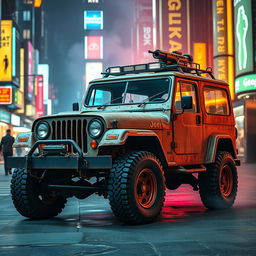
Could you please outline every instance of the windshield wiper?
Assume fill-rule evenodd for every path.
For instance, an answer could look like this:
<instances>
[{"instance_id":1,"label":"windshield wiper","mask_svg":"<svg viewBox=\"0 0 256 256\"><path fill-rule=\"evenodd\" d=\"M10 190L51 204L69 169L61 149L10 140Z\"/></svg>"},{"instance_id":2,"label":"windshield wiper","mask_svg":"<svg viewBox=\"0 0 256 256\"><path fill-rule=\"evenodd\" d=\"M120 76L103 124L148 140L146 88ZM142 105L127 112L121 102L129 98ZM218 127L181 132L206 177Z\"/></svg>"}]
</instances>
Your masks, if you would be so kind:
<instances>
[{"instance_id":1,"label":"windshield wiper","mask_svg":"<svg viewBox=\"0 0 256 256\"><path fill-rule=\"evenodd\" d=\"M123 96L120 96L120 97L113 99L112 100L101 105L96 108L98 109L105 109L105 107L117 100L123 98Z\"/></svg>"},{"instance_id":2,"label":"windshield wiper","mask_svg":"<svg viewBox=\"0 0 256 256\"><path fill-rule=\"evenodd\" d=\"M142 102L137 105L139 107L143 106L144 105L153 98L166 92L166 90L163 91L158 93L151 96L147 98Z\"/></svg>"}]
</instances>

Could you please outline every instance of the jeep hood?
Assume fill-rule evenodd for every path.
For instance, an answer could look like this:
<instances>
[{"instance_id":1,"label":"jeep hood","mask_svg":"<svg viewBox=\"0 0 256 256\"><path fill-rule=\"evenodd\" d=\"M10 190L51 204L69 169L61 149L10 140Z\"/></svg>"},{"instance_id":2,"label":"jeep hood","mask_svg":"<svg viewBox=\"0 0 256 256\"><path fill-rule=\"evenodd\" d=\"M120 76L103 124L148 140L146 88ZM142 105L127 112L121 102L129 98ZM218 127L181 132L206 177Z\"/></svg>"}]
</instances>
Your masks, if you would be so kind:
<instances>
[{"instance_id":1,"label":"jeep hood","mask_svg":"<svg viewBox=\"0 0 256 256\"><path fill-rule=\"evenodd\" d=\"M115 128L122 129L168 129L169 115L163 112L157 111L153 112L109 112L103 111L105 112L93 111L79 111L75 112L69 112L61 113L54 115L42 117L36 120L36 122L39 120L64 118L68 119L70 117L74 118L75 117L80 118L82 117L90 119L94 117L96 118L98 117L103 119L109 129Z\"/></svg>"}]
</instances>

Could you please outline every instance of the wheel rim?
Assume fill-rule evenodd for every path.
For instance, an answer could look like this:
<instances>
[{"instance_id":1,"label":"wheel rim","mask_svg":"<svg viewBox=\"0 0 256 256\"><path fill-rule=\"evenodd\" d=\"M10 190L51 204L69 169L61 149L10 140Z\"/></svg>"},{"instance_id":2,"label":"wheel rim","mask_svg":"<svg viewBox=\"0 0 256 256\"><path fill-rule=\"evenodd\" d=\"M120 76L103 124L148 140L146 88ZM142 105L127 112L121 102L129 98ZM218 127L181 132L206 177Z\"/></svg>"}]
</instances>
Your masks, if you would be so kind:
<instances>
[{"instance_id":1,"label":"wheel rim","mask_svg":"<svg viewBox=\"0 0 256 256\"><path fill-rule=\"evenodd\" d=\"M229 165L225 165L222 169L221 171L220 180L220 188L221 192L224 197L228 197L231 193L233 188L233 176L232 171Z\"/></svg>"},{"instance_id":2,"label":"wheel rim","mask_svg":"<svg viewBox=\"0 0 256 256\"><path fill-rule=\"evenodd\" d=\"M139 174L137 177L135 185L136 189L136 199L139 205L140 205L144 208L150 208L154 203L156 198L157 188L157 183L156 178L153 172L149 169L143 169Z\"/></svg>"}]
</instances>

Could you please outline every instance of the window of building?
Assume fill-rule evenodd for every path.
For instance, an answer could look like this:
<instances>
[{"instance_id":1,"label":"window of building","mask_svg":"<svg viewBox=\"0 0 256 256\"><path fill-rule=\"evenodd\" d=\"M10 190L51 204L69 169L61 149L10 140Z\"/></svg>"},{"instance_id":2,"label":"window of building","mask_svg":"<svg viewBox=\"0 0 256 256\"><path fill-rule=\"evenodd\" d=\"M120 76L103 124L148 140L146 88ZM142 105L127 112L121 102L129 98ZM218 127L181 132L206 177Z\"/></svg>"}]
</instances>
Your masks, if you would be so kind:
<instances>
[{"instance_id":1,"label":"window of building","mask_svg":"<svg viewBox=\"0 0 256 256\"><path fill-rule=\"evenodd\" d=\"M33 4L33 0L24 0L24 2L23 0L24 4L29 4L29 5Z\"/></svg>"},{"instance_id":2,"label":"window of building","mask_svg":"<svg viewBox=\"0 0 256 256\"><path fill-rule=\"evenodd\" d=\"M211 87L209 86L205 86L204 89L204 99L206 112L209 114L218 115L229 115L230 113L230 111L228 101L228 96L226 90L218 88Z\"/></svg>"},{"instance_id":3,"label":"window of building","mask_svg":"<svg viewBox=\"0 0 256 256\"><path fill-rule=\"evenodd\" d=\"M31 14L30 10L26 10L24 11L23 12L23 21L30 21L31 19Z\"/></svg>"},{"instance_id":4,"label":"window of building","mask_svg":"<svg viewBox=\"0 0 256 256\"><path fill-rule=\"evenodd\" d=\"M192 107L193 108L184 110L185 112L189 112L194 113L198 112L197 98L196 89L196 85L192 83L189 83L185 81L179 81L177 84L175 96L175 106L176 110L181 110L182 112L181 101L181 97L184 96L192 96Z\"/></svg>"},{"instance_id":5,"label":"window of building","mask_svg":"<svg viewBox=\"0 0 256 256\"><path fill-rule=\"evenodd\" d=\"M26 39L30 39L30 30L29 29L25 29L24 31L23 29L23 38Z\"/></svg>"}]
</instances>

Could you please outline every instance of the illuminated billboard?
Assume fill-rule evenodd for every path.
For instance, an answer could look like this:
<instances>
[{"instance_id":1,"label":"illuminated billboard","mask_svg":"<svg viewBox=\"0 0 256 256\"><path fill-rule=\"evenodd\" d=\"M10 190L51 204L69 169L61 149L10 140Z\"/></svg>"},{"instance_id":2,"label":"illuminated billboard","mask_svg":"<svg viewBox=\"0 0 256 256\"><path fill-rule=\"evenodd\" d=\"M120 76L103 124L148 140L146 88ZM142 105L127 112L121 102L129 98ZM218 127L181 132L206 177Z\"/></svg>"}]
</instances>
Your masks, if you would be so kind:
<instances>
[{"instance_id":1,"label":"illuminated billboard","mask_svg":"<svg viewBox=\"0 0 256 256\"><path fill-rule=\"evenodd\" d=\"M15 77L16 75L16 29L14 26L12 29L12 76Z\"/></svg>"},{"instance_id":2,"label":"illuminated billboard","mask_svg":"<svg viewBox=\"0 0 256 256\"><path fill-rule=\"evenodd\" d=\"M12 81L12 21L10 20L2 20L1 23L1 38L0 63L0 82L3 82L8 81L8 82Z\"/></svg>"},{"instance_id":3,"label":"illuminated billboard","mask_svg":"<svg viewBox=\"0 0 256 256\"><path fill-rule=\"evenodd\" d=\"M89 84L89 82L97 78L99 78L101 77L101 73L103 70L103 64L100 62L89 62L85 64L87 65L86 66L85 69L86 67L85 74L86 84Z\"/></svg>"},{"instance_id":4,"label":"illuminated billboard","mask_svg":"<svg viewBox=\"0 0 256 256\"><path fill-rule=\"evenodd\" d=\"M44 104L48 104L49 92L49 65L47 64L39 64L38 67L38 74L43 76L43 87L44 89L43 94Z\"/></svg>"},{"instance_id":5,"label":"illuminated billboard","mask_svg":"<svg viewBox=\"0 0 256 256\"><path fill-rule=\"evenodd\" d=\"M138 23L137 43L136 62L138 63L142 63L151 62L152 60L152 55L149 53L148 52L149 49L153 49L153 29L152 22L150 21L142 21Z\"/></svg>"},{"instance_id":6,"label":"illuminated billboard","mask_svg":"<svg viewBox=\"0 0 256 256\"><path fill-rule=\"evenodd\" d=\"M200 64L200 68L202 69L206 69L207 67L207 61L206 57L207 57L206 47L206 43L194 43L193 45L194 61L196 63Z\"/></svg>"},{"instance_id":7,"label":"illuminated billboard","mask_svg":"<svg viewBox=\"0 0 256 256\"><path fill-rule=\"evenodd\" d=\"M102 30L103 28L103 11L90 10L88 11L84 11L84 29L89 30Z\"/></svg>"},{"instance_id":8,"label":"illuminated billboard","mask_svg":"<svg viewBox=\"0 0 256 256\"><path fill-rule=\"evenodd\" d=\"M38 75L37 77L36 75L36 81L35 79L36 85L36 89L37 93L36 98L36 116L39 117L44 115L44 94L43 81L43 77L42 75Z\"/></svg>"},{"instance_id":9,"label":"illuminated billboard","mask_svg":"<svg viewBox=\"0 0 256 256\"><path fill-rule=\"evenodd\" d=\"M21 107L21 109L17 110L17 113L24 113L24 88L25 90L24 86L25 84L24 77L25 79L24 74L25 74L24 71L24 64L25 66L24 59L24 48L21 48L20 51L20 68L19 72L20 76L20 89L19 100L19 104Z\"/></svg>"},{"instance_id":10,"label":"illuminated billboard","mask_svg":"<svg viewBox=\"0 0 256 256\"><path fill-rule=\"evenodd\" d=\"M253 55L252 32L252 13L251 0L243 0L241 1L234 1L234 11L235 21L234 26L235 36L236 62L236 76L253 71Z\"/></svg>"},{"instance_id":11,"label":"illuminated billboard","mask_svg":"<svg viewBox=\"0 0 256 256\"><path fill-rule=\"evenodd\" d=\"M248 74L250 75L246 75L236 78L235 83L235 91L236 93L240 93L250 91L255 91L256 89L256 74Z\"/></svg>"},{"instance_id":12,"label":"illuminated billboard","mask_svg":"<svg viewBox=\"0 0 256 256\"><path fill-rule=\"evenodd\" d=\"M214 73L216 78L226 81L230 87L231 98L234 99L235 95L234 82L234 60L233 37L233 33L232 35L233 27L232 4L233 0L228 0L224 1L214 0L213 3L213 24L214 22L213 30L214 52Z\"/></svg>"},{"instance_id":13,"label":"illuminated billboard","mask_svg":"<svg viewBox=\"0 0 256 256\"><path fill-rule=\"evenodd\" d=\"M84 44L85 52L85 59L103 59L103 37L101 36L85 36Z\"/></svg>"},{"instance_id":14,"label":"illuminated billboard","mask_svg":"<svg viewBox=\"0 0 256 256\"><path fill-rule=\"evenodd\" d=\"M9 87L5 86L1 86L3 87L0 87L0 104L3 105L7 105L12 104L12 95L13 95L12 91L12 87L8 86Z\"/></svg>"},{"instance_id":15,"label":"illuminated billboard","mask_svg":"<svg viewBox=\"0 0 256 256\"><path fill-rule=\"evenodd\" d=\"M166 51L172 52L173 51L181 51L185 53L188 52L188 46L189 40L188 40L187 7L187 1L179 0L167 0L165 1L161 1L160 16L160 23L161 21L160 30L160 48Z\"/></svg>"},{"instance_id":16,"label":"illuminated billboard","mask_svg":"<svg viewBox=\"0 0 256 256\"><path fill-rule=\"evenodd\" d=\"M28 57L27 61L28 65L28 80L27 97L30 101L31 100L33 99L34 89L34 59L33 57L34 53L34 49L32 44L30 43L32 42L28 42Z\"/></svg>"}]
</instances>

